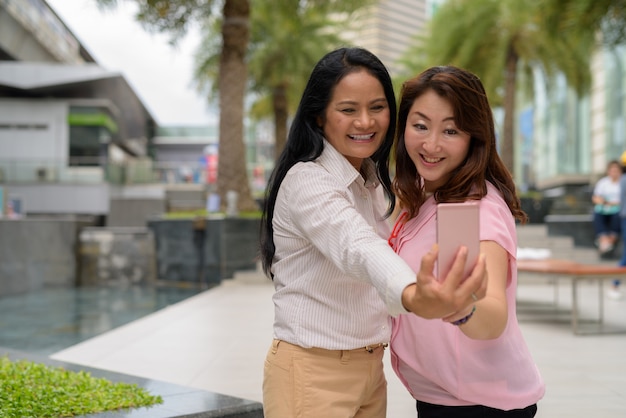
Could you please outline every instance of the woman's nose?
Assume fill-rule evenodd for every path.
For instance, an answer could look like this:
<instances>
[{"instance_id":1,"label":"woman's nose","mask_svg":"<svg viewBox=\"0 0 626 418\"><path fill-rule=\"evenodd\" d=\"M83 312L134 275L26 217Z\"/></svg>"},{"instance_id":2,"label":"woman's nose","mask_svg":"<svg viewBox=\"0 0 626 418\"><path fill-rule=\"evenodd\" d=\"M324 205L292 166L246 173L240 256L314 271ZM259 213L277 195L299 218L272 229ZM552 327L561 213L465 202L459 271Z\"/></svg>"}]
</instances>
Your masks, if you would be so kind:
<instances>
[{"instance_id":1,"label":"woman's nose","mask_svg":"<svg viewBox=\"0 0 626 418\"><path fill-rule=\"evenodd\" d=\"M438 150L440 144L439 139L436 134L429 134L429 135L424 136L422 145L425 150L432 151Z\"/></svg>"},{"instance_id":2,"label":"woman's nose","mask_svg":"<svg viewBox=\"0 0 626 418\"><path fill-rule=\"evenodd\" d=\"M362 129L371 127L373 120L374 120L368 112L361 112L358 116L355 122L356 126Z\"/></svg>"}]
</instances>

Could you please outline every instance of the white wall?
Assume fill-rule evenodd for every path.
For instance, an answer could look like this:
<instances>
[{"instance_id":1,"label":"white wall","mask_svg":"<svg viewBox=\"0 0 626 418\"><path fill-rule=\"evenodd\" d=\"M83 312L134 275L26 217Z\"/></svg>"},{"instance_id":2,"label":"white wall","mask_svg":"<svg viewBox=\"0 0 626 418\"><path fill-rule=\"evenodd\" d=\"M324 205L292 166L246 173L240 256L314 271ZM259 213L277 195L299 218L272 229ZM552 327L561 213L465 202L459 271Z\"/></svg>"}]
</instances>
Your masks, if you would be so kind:
<instances>
[{"instance_id":1,"label":"white wall","mask_svg":"<svg viewBox=\"0 0 626 418\"><path fill-rule=\"evenodd\" d=\"M68 158L69 151L68 146L69 136L67 120L68 114L68 103L61 101L51 101L15 99L0 99L0 160L47 160L65 166Z\"/></svg>"},{"instance_id":2,"label":"white wall","mask_svg":"<svg viewBox=\"0 0 626 418\"><path fill-rule=\"evenodd\" d=\"M67 120L69 106L67 102L59 100L44 100L10 99L2 98L0 102L0 169L4 177L6 198L20 199L24 213L69 214L106 214L109 210L109 185L102 180L102 170L96 167L96 179L88 184L81 184L66 178L73 171L67 169L69 149L69 130ZM53 176L45 179L38 177L37 170L42 167L52 171ZM88 173L83 170L73 173L85 178Z\"/></svg>"},{"instance_id":3,"label":"white wall","mask_svg":"<svg viewBox=\"0 0 626 418\"><path fill-rule=\"evenodd\" d=\"M5 186L6 199L21 199L23 212L27 214L83 214L104 215L108 214L110 207L109 187L107 183L82 185L57 183L43 186L36 184L17 184Z\"/></svg>"}]
</instances>

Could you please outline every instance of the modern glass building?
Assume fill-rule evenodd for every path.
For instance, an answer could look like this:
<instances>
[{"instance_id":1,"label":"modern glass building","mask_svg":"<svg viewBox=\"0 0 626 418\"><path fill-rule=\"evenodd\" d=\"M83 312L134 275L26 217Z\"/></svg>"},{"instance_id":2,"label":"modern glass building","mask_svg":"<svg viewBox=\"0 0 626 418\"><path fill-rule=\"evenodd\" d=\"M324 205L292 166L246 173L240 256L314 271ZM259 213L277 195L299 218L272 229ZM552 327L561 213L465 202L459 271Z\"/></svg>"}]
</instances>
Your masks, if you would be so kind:
<instances>
[{"instance_id":1,"label":"modern glass building","mask_svg":"<svg viewBox=\"0 0 626 418\"><path fill-rule=\"evenodd\" d=\"M362 15L358 20L354 33L348 36L353 43L369 50L378 56L388 67L392 75L399 73L397 62L410 44L413 38L424 31L425 25L428 19L432 1L424 0L380 0L370 7L362 9Z\"/></svg>"},{"instance_id":2,"label":"modern glass building","mask_svg":"<svg viewBox=\"0 0 626 418\"><path fill-rule=\"evenodd\" d=\"M535 91L532 98L518 103L515 123L516 129L515 170L517 183L521 189L534 188L541 190L574 187L593 184L605 171L607 163L613 159L618 159L626 149L626 45L609 50L605 49L597 53L592 62L592 88L588 95L580 97L571 89L567 87L565 79L561 76L547 82L538 71L535 75ZM393 75L399 73L397 62L415 36L425 30L426 24L443 0L380 0L364 11L357 28L350 35L351 42L369 49L381 58ZM496 120L501 121L501 111L494 109Z\"/></svg>"},{"instance_id":3,"label":"modern glass building","mask_svg":"<svg viewBox=\"0 0 626 418\"><path fill-rule=\"evenodd\" d=\"M521 113L518 117L518 125L523 125L524 112L529 111L534 114L531 138L527 138L521 132L517 156L518 168L527 168L516 171L525 175L517 180L535 186L540 189L593 183L605 173L607 163L611 160L619 160L626 147L626 46L621 46L610 50L605 49L598 52L592 61L592 87L589 95L580 97L567 87L564 77L560 76L550 81L550 88L545 89L545 81L537 74L537 78L534 100L531 106L522 107Z\"/></svg>"}]
</instances>

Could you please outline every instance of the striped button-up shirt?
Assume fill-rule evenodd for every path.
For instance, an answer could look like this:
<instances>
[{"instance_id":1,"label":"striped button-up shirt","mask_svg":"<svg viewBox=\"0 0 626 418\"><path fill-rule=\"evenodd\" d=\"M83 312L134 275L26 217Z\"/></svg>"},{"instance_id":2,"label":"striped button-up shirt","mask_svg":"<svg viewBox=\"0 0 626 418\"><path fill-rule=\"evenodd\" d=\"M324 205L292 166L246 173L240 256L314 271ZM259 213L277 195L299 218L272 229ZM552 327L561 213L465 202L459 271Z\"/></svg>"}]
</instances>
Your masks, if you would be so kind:
<instances>
[{"instance_id":1,"label":"striped button-up shirt","mask_svg":"<svg viewBox=\"0 0 626 418\"><path fill-rule=\"evenodd\" d=\"M306 348L316 347L334 350L347 350L390 341L390 315L395 315L406 312L401 303L401 294L404 288L416 280L416 273L388 246L389 223L382 217L387 205L382 189L377 180L373 162L367 158L361 167L366 179L340 154L327 141L321 156L313 162L299 163L292 167L280 186L273 217L275 256L272 269L276 291L273 299L275 307L274 337Z\"/></svg>"}]
</instances>

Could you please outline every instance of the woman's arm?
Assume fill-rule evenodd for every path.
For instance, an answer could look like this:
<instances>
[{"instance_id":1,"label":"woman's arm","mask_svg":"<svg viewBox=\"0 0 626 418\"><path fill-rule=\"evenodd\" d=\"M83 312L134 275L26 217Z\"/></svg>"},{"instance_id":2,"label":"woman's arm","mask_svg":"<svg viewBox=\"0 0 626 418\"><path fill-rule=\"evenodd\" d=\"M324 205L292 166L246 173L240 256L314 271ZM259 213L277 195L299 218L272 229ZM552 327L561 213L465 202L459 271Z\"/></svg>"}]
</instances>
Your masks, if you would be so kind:
<instances>
[{"instance_id":1,"label":"woman's arm","mask_svg":"<svg viewBox=\"0 0 626 418\"><path fill-rule=\"evenodd\" d=\"M355 207L345 186L331 176L312 167L305 166L295 170L286 177L281 186L285 195L290 197L289 203L283 203L289 212L292 225L287 225L309 241L329 261L344 273L368 282L374 286L387 306L388 312L394 316L409 311L425 318L439 318L452 315L462 317L462 313L473 304L472 294L481 299L485 296L487 279L484 260L479 260L471 276L464 281L463 276L466 254L459 256L445 280L440 281L432 274L437 250L426 255L423 259L417 276L401 257L395 253L386 240L382 238Z\"/></svg>"},{"instance_id":2,"label":"woman's arm","mask_svg":"<svg viewBox=\"0 0 626 418\"><path fill-rule=\"evenodd\" d=\"M497 338L501 335L505 328L508 320L508 310L506 296L506 289L509 268L507 251L494 241L481 241L481 253L485 254L487 274L489 279L485 298L475 303L476 309L472 317L464 324L459 326L463 333L471 338L484 340Z\"/></svg>"}]
</instances>

